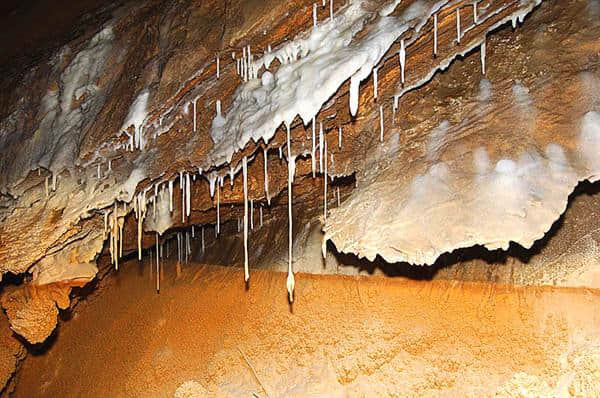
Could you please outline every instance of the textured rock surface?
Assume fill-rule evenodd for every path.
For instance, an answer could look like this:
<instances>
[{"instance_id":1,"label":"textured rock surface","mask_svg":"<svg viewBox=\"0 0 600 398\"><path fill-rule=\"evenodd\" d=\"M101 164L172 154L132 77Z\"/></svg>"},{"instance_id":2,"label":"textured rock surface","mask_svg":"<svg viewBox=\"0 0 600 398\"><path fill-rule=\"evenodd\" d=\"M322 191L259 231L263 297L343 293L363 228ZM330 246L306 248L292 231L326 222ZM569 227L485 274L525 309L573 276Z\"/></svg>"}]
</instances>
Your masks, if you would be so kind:
<instances>
[{"instance_id":1,"label":"textured rock surface","mask_svg":"<svg viewBox=\"0 0 600 398\"><path fill-rule=\"evenodd\" d=\"M46 355L27 358L19 375L15 397L78 395L98 396L157 397L173 396L183 383L192 379L216 397L258 396L263 397L352 396L385 397L493 396L498 390L522 395L525 386L534 397L538 387L546 385L559 396L569 396L569 392L594 397L599 366L600 296L597 290L544 287L522 287L442 281L412 281L392 278L301 275L297 278L297 299L291 308L281 287L287 277L282 273L254 270L249 289L239 282L244 274L240 268L184 265L178 275L172 261L164 266L163 290L160 295L154 293L148 263L142 273L136 264L124 264L122 271L105 279L108 288L78 307L73 319L61 326L59 337Z\"/></svg>"},{"instance_id":2,"label":"textured rock surface","mask_svg":"<svg viewBox=\"0 0 600 398\"><path fill-rule=\"evenodd\" d=\"M512 240L528 248L545 233L565 210L568 197L578 182L585 179L596 180L600 174L600 113L600 76L598 64L600 25L597 13L590 11L594 3L574 1L567 9L558 11L553 4L543 5L520 29L489 38L487 46L487 76L474 72L473 58L463 63L422 90L402 99L399 106L412 110L407 120L398 119L386 132L389 138L381 147L373 146L362 172L357 175L358 187L340 209L333 210L325 228L327 239L331 239L341 252L351 252L372 260L379 255L389 262L405 261L416 264L431 264L443 253L480 244L490 249L507 248Z\"/></svg>"}]
</instances>

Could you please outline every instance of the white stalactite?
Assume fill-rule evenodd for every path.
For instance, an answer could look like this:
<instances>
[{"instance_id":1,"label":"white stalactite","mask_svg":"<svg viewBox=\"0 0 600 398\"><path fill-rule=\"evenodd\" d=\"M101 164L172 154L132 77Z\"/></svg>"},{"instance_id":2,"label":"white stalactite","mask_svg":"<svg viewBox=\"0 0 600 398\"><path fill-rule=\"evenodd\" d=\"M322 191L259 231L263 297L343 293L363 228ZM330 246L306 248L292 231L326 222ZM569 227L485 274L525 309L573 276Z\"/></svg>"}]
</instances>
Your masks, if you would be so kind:
<instances>
[{"instance_id":1,"label":"white stalactite","mask_svg":"<svg viewBox=\"0 0 600 398\"><path fill-rule=\"evenodd\" d=\"M263 209L262 204L259 208L259 217L260 227L262 227L263 223Z\"/></svg>"},{"instance_id":2,"label":"white stalactite","mask_svg":"<svg viewBox=\"0 0 600 398\"><path fill-rule=\"evenodd\" d=\"M342 147L342 127L338 127L338 148L341 149Z\"/></svg>"},{"instance_id":3,"label":"white stalactite","mask_svg":"<svg viewBox=\"0 0 600 398\"><path fill-rule=\"evenodd\" d=\"M264 170L264 181L265 193L267 200L270 206L269 184L268 171L268 150L265 146L265 148L263 148Z\"/></svg>"},{"instance_id":4,"label":"white stalactite","mask_svg":"<svg viewBox=\"0 0 600 398\"><path fill-rule=\"evenodd\" d=\"M477 3L475 2L473 2L473 20L474 24L478 24L478 20Z\"/></svg>"},{"instance_id":5,"label":"white stalactite","mask_svg":"<svg viewBox=\"0 0 600 398\"><path fill-rule=\"evenodd\" d=\"M191 212L191 186L189 173L186 173L186 213L187 217L189 217Z\"/></svg>"},{"instance_id":6,"label":"white stalactite","mask_svg":"<svg viewBox=\"0 0 600 398\"><path fill-rule=\"evenodd\" d=\"M329 4L330 12L330 21L333 22L333 17L334 13L333 8L333 0L330 0Z\"/></svg>"},{"instance_id":7,"label":"white stalactite","mask_svg":"<svg viewBox=\"0 0 600 398\"><path fill-rule=\"evenodd\" d=\"M313 28L316 28L317 26L317 4L315 3L313 3Z\"/></svg>"},{"instance_id":8,"label":"white stalactite","mask_svg":"<svg viewBox=\"0 0 600 398\"><path fill-rule=\"evenodd\" d=\"M244 195L244 278L247 283L249 279L248 260L248 195L247 172L247 157L244 156L242 160L243 177Z\"/></svg>"},{"instance_id":9,"label":"white stalactite","mask_svg":"<svg viewBox=\"0 0 600 398\"><path fill-rule=\"evenodd\" d=\"M323 145L324 141L323 126L322 122L320 122L319 129L319 172L323 174Z\"/></svg>"},{"instance_id":10,"label":"white stalactite","mask_svg":"<svg viewBox=\"0 0 600 398\"><path fill-rule=\"evenodd\" d=\"M218 55L216 58L216 76L218 80L220 77L220 58Z\"/></svg>"},{"instance_id":11,"label":"white stalactite","mask_svg":"<svg viewBox=\"0 0 600 398\"><path fill-rule=\"evenodd\" d=\"M220 232L220 189L217 189L217 211L216 209L217 215L216 226L216 230L217 236Z\"/></svg>"},{"instance_id":12,"label":"white stalactite","mask_svg":"<svg viewBox=\"0 0 600 398\"><path fill-rule=\"evenodd\" d=\"M196 132L197 130L197 99L199 98L195 98L193 102L193 132Z\"/></svg>"},{"instance_id":13,"label":"white stalactite","mask_svg":"<svg viewBox=\"0 0 600 398\"><path fill-rule=\"evenodd\" d=\"M373 74L374 90L374 99L377 99L378 95L378 69L376 66L373 70Z\"/></svg>"},{"instance_id":14,"label":"white stalactite","mask_svg":"<svg viewBox=\"0 0 600 398\"><path fill-rule=\"evenodd\" d=\"M482 43L481 42L480 54L481 58L482 74L485 75L486 73L486 37L484 37L484 39Z\"/></svg>"},{"instance_id":15,"label":"white stalactite","mask_svg":"<svg viewBox=\"0 0 600 398\"><path fill-rule=\"evenodd\" d=\"M437 56L438 50L438 19L437 14L438 13L434 14L434 48L433 53L434 51L434 56Z\"/></svg>"},{"instance_id":16,"label":"white stalactite","mask_svg":"<svg viewBox=\"0 0 600 398\"><path fill-rule=\"evenodd\" d=\"M173 180L169 180L168 184L169 196L169 210L172 214L173 210Z\"/></svg>"},{"instance_id":17,"label":"white stalactite","mask_svg":"<svg viewBox=\"0 0 600 398\"><path fill-rule=\"evenodd\" d=\"M456 11L456 25L457 39L457 43L460 44L461 40L461 31L460 12L460 8L457 8Z\"/></svg>"},{"instance_id":18,"label":"white stalactite","mask_svg":"<svg viewBox=\"0 0 600 398\"><path fill-rule=\"evenodd\" d=\"M403 38L401 41L401 47L399 53L399 58L401 69L401 81L403 85L405 82L405 72L406 54L405 43Z\"/></svg>"},{"instance_id":19,"label":"white stalactite","mask_svg":"<svg viewBox=\"0 0 600 398\"><path fill-rule=\"evenodd\" d=\"M182 173L180 178L181 192L181 211L182 223L186 222L185 221L186 207L186 196L185 198L186 190L185 177Z\"/></svg>"},{"instance_id":20,"label":"white stalactite","mask_svg":"<svg viewBox=\"0 0 600 398\"><path fill-rule=\"evenodd\" d=\"M325 156L324 165L324 219L326 222L327 218L327 162L327 142L325 142L324 145Z\"/></svg>"},{"instance_id":21,"label":"white stalactite","mask_svg":"<svg viewBox=\"0 0 600 398\"><path fill-rule=\"evenodd\" d=\"M383 110L383 106L380 105L379 109L380 123L380 142L383 142L384 138L384 127Z\"/></svg>"},{"instance_id":22,"label":"white stalactite","mask_svg":"<svg viewBox=\"0 0 600 398\"><path fill-rule=\"evenodd\" d=\"M340 207L340 195L339 186L336 186L336 191L337 203L337 207Z\"/></svg>"},{"instance_id":23,"label":"white stalactite","mask_svg":"<svg viewBox=\"0 0 600 398\"><path fill-rule=\"evenodd\" d=\"M294 160L291 155L291 145L289 125L286 124L287 130L287 140L288 162L288 222L289 226L288 233L288 274L286 282L290 303L292 303L294 299L294 291L295 283L292 265L293 234L292 211L292 182L294 170L291 163L295 161Z\"/></svg>"},{"instance_id":24,"label":"white stalactite","mask_svg":"<svg viewBox=\"0 0 600 398\"><path fill-rule=\"evenodd\" d=\"M316 133L315 118L313 115L312 122L312 141L311 160L311 164L312 174L313 178L315 178L316 172L316 158L315 160L316 152Z\"/></svg>"},{"instance_id":25,"label":"white stalactite","mask_svg":"<svg viewBox=\"0 0 600 398\"><path fill-rule=\"evenodd\" d=\"M253 216L253 199L251 199L250 202L250 229L252 230L254 229Z\"/></svg>"},{"instance_id":26,"label":"white stalactite","mask_svg":"<svg viewBox=\"0 0 600 398\"><path fill-rule=\"evenodd\" d=\"M46 199L49 195L49 178L50 177L46 176L45 181L45 191Z\"/></svg>"},{"instance_id":27,"label":"white stalactite","mask_svg":"<svg viewBox=\"0 0 600 398\"><path fill-rule=\"evenodd\" d=\"M156 289L158 293L160 290L160 272L159 251L159 235L160 234L156 233L156 282Z\"/></svg>"}]
</instances>

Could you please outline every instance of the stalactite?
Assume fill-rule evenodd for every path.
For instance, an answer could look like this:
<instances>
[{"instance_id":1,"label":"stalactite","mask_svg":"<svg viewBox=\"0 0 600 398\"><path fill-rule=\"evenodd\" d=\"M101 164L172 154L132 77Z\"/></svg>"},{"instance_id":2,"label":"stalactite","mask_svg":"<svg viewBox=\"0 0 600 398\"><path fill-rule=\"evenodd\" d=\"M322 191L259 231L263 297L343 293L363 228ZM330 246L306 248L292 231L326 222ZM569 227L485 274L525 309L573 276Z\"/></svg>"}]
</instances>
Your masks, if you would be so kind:
<instances>
[{"instance_id":1,"label":"stalactite","mask_svg":"<svg viewBox=\"0 0 600 398\"><path fill-rule=\"evenodd\" d=\"M173 210L173 180L169 180L168 184L169 196L169 210L172 214Z\"/></svg>"},{"instance_id":2,"label":"stalactite","mask_svg":"<svg viewBox=\"0 0 600 398\"><path fill-rule=\"evenodd\" d=\"M461 38L461 31L460 12L460 8L457 8L456 11L456 23L457 39L457 43L460 44Z\"/></svg>"},{"instance_id":3,"label":"stalactite","mask_svg":"<svg viewBox=\"0 0 600 398\"><path fill-rule=\"evenodd\" d=\"M248 260L248 195L247 172L247 158L245 155L242 160L243 177L244 195L244 278L247 283L249 279Z\"/></svg>"},{"instance_id":4,"label":"stalactite","mask_svg":"<svg viewBox=\"0 0 600 398\"><path fill-rule=\"evenodd\" d=\"M434 57L437 57L438 49L438 19L437 14L438 13L434 14L434 48L433 53L434 51Z\"/></svg>"},{"instance_id":5,"label":"stalactite","mask_svg":"<svg viewBox=\"0 0 600 398\"><path fill-rule=\"evenodd\" d=\"M477 6L477 2L473 2L473 21L476 26L478 23L478 17Z\"/></svg>"},{"instance_id":6,"label":"stalactite","mask_svg":"<svg viewBox=\"0 0 600 398\"><path fill-rule=\"evenodd\" d=\"M324 219L326 222L327 218L327 143L325 140L324 147L325 156L324 165Z\"/></svg>"},{"instance_id":7,"label":"stalactite","mask_svg":"<svg viewBox=\"0 0 600 398\"><path fill-rule=\"evenodd\" d=\"M159 234L157 233L155 234L156 238L156 286L157 294L160 290L160 272L159 251Z\"/></svg>"},{"instance_id":8,"label":"stalactite","mask_svg":"<svg viewBox=\"0 0 600 398\"><path fill-rule=\"evenodd\" d=\"M192 224L191 229L192 238L195 238L195 225L193 225Z\"/></svg>"},{"instance_id":9,"label":"stalactite","mask_svg":"<svg viewBox=\"0 0 600 398\"><path fill-rule=\"evenodd\" d=\"M53 173L52 176L52 191L56 191L57 185L57 178L58 178L56 173Z\"/></svg>"},{"instance_id":10,"label":"stalactite","mask_svg":"<svg viewBox=\"0 0 600 398\"><path fill-rule=\"evenodd\" d=\"M380 142L383 142L384 138L384 127L383 110L383 106L380 105L379 109L380 123Z\"/></svg>"},{"instance_id":11,"label":"stalactite","mask_svg":"<svg viewBox=\"0 0 600 398\"><path fill-rule=\"evenodd\" d=\"M220 77L220 58L218 55L216 58L216 76L218 80Z\"/></svg>"},{"instance_id":12,"label":"stalactite","mask_svg":"<svg viewBox=\"0 0 600 398\"><path fill-rule=\"evenodd\" d=\"M280 147L278 148L279 152L279 159L282 159L282 147Z\"/></svg>"},{"instance_id":13,"label":"stalactite","mask_svg":"<svg viewBox=\"0 0 600 398\"><path fill-rule=\"evenodd\" d=\"M217 189L217 204L216 213L217 218L216 223L216 230L217 236L220 232L220 189Z\"/></svg>"},{"instance_id":14,"label":"stalactite","mask_svg":"<svg viewBox=\"0 0 600 398\"><path fill-rule=\"evenodd\" d=\"M482 70L482 74L485 75L486 73L486 37L484 37L483 41L481 44L480 53Z\"/></svg>"},{"instance_id":15,"label":"stalactite","mask_svg":"<svg viewBox=\"0 0 600 398\"><path fill-rule=\"evenodd\" d=\"M186 207L186 200L185 196L186 192L185 181L185 177L182 173L180 176L181 194L181 215L182 223L186 222L185 221Z\"/></svg>"},{"instance_id":16,"label":"stalactite","mask_svg":"<svg viewBox=\"0 0 600 398\"><path fill-rule=\"evenodd\" d=\"M323 145L324 139L323 130L323 126L322 122L320 122L319 129L319 172L323 174Z\"/></svg>"},{"instance_id":17,"label":"stalactite","mask_svg":"<svg viewBox=\"0 0 600 398\"><path fill-rule=\"evenodd\" d=\"M124 217L120 217L118 221L119 225L119 237L120 235L119 244L119 256L122 257L123 255L123 242L124 238L123 231L124 221Z\"/></svg>"},{"instance_id":18,"label":"stalactite","mask_svg":"<svg viewBox=\"0 0 600 398\"><path fill-rule=\"evenodd\" d=\"M316 152L316 133L315 118L313 115L312 122L312 141L311 160L311 164L312 174L313 178L315 178L316 172L316 158L315 160Z\"/></svg>"},{"instance_id":19,"label":"stalactite","mask_svg":"<svg viewBox=\"0 0 600 398\"><path fill-rule=\"evenodd\" d=\"M111 172L112 170L112 159L109 159L108 162L108 172Z\"/></svg>"},{"instance_id":20,"label":"stalactite","mask_svg":"<svg viewBox=\"0 0 600 398\"><path fill-rule=\"evenodd\" d=\"M313 28L316 28L317 26L317 4L315 3L313 3Z\"/></svg>"},{"instance_id":21,"label":"stalactite","mask_svg":"<svg viewBox=\"0 0 600 398\"><path fill-rule=\"evenodd\" d=\"M253 203L253 199L251 199L250 202L250 229L252 230L254 229L253 216L253 209L254 211Z\"/></svg>"},{"instance_id":22,"label":"stalactite","mask_svg":"<svg viewBox=\"0 0 600 398\"><path fill-rule=\"evenodd\" d=\"M259 217L260 227L262 227L263 223L263 210L262 203L259 208Z\"/></svg>"},{"instance_id":23,"label":"stalactite","mask_svg":"<svg viewBox=\"0 0 600 398\"><path fill-rule=\"evenodd\" d=\"M288 274L286 284L289 296L289 301L293 303L294 297L294 289L295 283L292 265L293 233L292 212L292 178L293 168L291 164L294 161L291 155L291 145L289 125L286 124L287 130L287 140L288 162L288 222L289 226L288 235Z\"/></svg>"},{"instance_id":24,"label":"stalactite","mask_svg":"<svg viewBox=\"0 0 600 398\"><path fill-rule=\"evenodd\" d=\"M186 213L187 217L189 217L191 212L191 186L189 173L186 173Z\"/></svg>"},{"instance_id":25,"label":"stalactite","mask_svg":"<svg viewBox=\"0 0 600 398\"><path fill-rule=\"evenodd\" d=\"M342 127L338 127L338 148L341 149L342 147Z\"/></svg>"},{"instance_id":26,"label":"stalactite","mask_svg":"<svg viewBox=\"0 0 600 398\"><path fill-rule=\"evenodd\" d=\"M265 148L263 148L264 170L264 181L265 193L267 200L268 204L270 205L269 185L268 170L268 150L265 146Z\"/></svg>"},{"instance_id":27,"label":"stalactite","mask_svg":"<svg viewBox=\"0 0 600 398\"><path fill-rule=\"evenodd\" d=\"M404 84L405 82L405 70L406 54L405 43L403 38L401 41L401 47L399 53L399 58L401 69L401 83Z\"/></svg>"},{"instance_id":28,"label":"stalactite","mask_svg":"<svg viewBox=\"0 0 600 398\"><path fill-rule=\"evenodd\" d=\"M197 98L193 100L193 132L196 132L197 130L197 102L198 98Z\"/></svg>"},{"instance_id":29,"label":"stalactite","mask_svg":"<svg viewBox=\"0 0 600 398\"><path fill-rule=\"evenodd\" d=\"M330 12L330 21L333 22L333 13L334 15L333 6L333 0L330 0L329 4Z\"/></svg>"},{"instance_id":30,"label":"stalactite","mask_svg":"<svg viewBox=\"0 0 600 398\"><path fill-rule=\"evenodd\" d=\"M46 176L45 181L45 193L46 199L49 195L49 178L50 177Z\"/></svg>"},{"instance_id":31,"label":"stalactite","mask_svg":"<svg viewBox=\"0 0 600 398\"><path fill-rule=\"evenodd\" d=\"M337 207L340 207L340 195L339 186L336 186L336 191L337 203Z\"/></svg>"},{"instance_id":32,"label":"stalactite","mask_svg":"<svg viewBox=\"0 0 600 398\"><path fill-rule=\"evenodd\" d=\"M202 226L201 229L201 246L202 254L204 254L205 250L205 241L204 226Z\"/></svg>"},{"instance_id":33,"label":"stalactite","mask_svg":"<svg viewBox=\"0 0 600 398\"><path fill-rule=\"evenodd\" d=\"M97 178L100 179L101 179L101 165L99 162L97 165Z\"/></svg>"},{"instance_id":34,"label":"stalactite","mask_svg":"<svg viewBox=\"0 0 600 398\"><path fill-rule=\"evenodd\" d=\"M377 99L378 95L378 69L376 66L373 70L373 74L374 92L374 99Z\"/></svg>"}]
</instances>

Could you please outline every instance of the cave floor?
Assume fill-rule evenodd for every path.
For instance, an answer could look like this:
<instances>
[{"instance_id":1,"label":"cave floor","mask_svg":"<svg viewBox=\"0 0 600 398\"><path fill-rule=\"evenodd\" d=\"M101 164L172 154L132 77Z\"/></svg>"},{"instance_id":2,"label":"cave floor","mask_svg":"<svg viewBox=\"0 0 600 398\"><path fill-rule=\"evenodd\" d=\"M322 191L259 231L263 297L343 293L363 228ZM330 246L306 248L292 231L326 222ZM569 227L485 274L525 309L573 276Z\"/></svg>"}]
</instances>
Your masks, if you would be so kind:
<instances>
[{"instance_id":1,"label":"cave floor","mask_svg":"<svg viewBox=\"0 0 600 398\"><path fill-rule=\"evenodd\" d=\"M216 396L302 397L373 396L489 396L500 390L510 397L513 392L583 391L585 395L596 388L600 367L600 291L587 289L526 287L445 281L415 281L397 278L296 274L296 301L291 308L286 301L285 273L251 270L250 289L245 289L242 269L202 265L183 265L178 276L173 262L165 263L160 295L156 294L147 263L144 267L130 261L85 299L61 325L49 348L42 354L28 356L19 372L14 396L159 397L171 397L182 383L193 379Z\"/></svg>"}]
</instances>

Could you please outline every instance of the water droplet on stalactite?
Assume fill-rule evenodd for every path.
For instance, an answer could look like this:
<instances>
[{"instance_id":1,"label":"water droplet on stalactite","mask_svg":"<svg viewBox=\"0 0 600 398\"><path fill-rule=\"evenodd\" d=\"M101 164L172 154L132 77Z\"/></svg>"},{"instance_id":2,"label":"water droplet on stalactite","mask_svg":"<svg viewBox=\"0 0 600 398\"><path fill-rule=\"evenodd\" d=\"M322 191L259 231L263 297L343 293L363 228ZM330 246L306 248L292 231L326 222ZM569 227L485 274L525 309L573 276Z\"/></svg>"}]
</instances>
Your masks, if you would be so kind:
<instances>
[{"instance_id":1,"label":"water droplet on stalactite","mask_svg":"<svg viewBox=\"0 0 600 398\"><path fill-rule=\"evenodd\" d=\"M438 19L437 14L434 14L434 48L433 50L434 56L437 56L438 48Z\"/></svg>"},{"instance_id":2,"label":"water droplet on stalactite","mask_svg":"<svg viewBox=\"0 0 600 398\"><path fill-rule=\"evenodd\" d=\"M245 155L242 160L243 179L244 195L244 278L247 283L249 279L248 260L248 195L247 172L247 158Z\"/></svg>"},{"instance_id":3,"label":"water droplet on stalactite","mask_svg":"<svg viewBox=\"0 0 600 398\"><path fill-rule=\"evenodd\" d=\"M480 54L481 58L482 74L485 75L486 73L486 37L484 37L482 44L481 42Z\"/></svg>"},{"instance_id":4,"label":"water droplet on stalactite","mask_svg":"<svg viewBox=\"0 0 600 398\"><path fill-rule=\"evenodd\" d=\"M342 127L338 127L338 148L341 149L342 147Z\"/></svg>"},{"instance_id":5,"label":"water droplet on stalactite","mask_svg":"<svg viewBox=\"0 0 600 398\"><path fill-rule=\"evenodd\" d=\"M269 204L270 204L269 186L268 169L268 150L265 146L265 148L263 148L264 171L264 181L265 195Z\"/></svg>"},{"instance_id":6,"label":"water droplet on stalactite","mask_svg":"<svg viewBox=\"0 0 600 398\"><path fill-rule=\"evenodd\" d=\"M383 142L384 138L384 127L383 110L383 106L380 105L379 109L380 123L380 142Z\"/></svg>"},{"instance_id":7,"label":"water droplet on stalactite","mask_svg":"<svg viewBox=\"0 0 600 398\"><path fill-rule=\"evenodd\" d=\"M322 122L320 122L319 127L319 172L323 174L323 157L324 141L323 126Z\"/></svg>"},{"instance_id":8,"label":"water droplet on stalactite","mask_svg":"<svg viewBox=\"0 0 600 398\"><path fill-rule=\"evenodd\" d=\"M401 83L404 84L405 82L405 70L406 54L405 43L403 38L401 41L401 47L399 53L399 58L401 69Z\"/></svg>"},{"instance_id":9,"label":"water droplet on stalactite","mask_svg":"<svg viewBox=\"0 0 600 398\"><path fill-rule=\"evenodd\" d=\"M373 70L373 74L374 90L374 99L377 99L378 93L378 69L376 66Z\"/></svg>"},{"instance_id":10,"label":"water droplet on stalactite","mask_svg":"<svg viewBox=\"0 0 600 398\"><path fill-rule=\"evenodd\" d=\"M457 39L457 43L460 44L461 38L461 26L460 17L460 8L457 8L456 11L456 25Z\"/></svg>"},{"instance_id":11,"label":"water droplet on stalactite","mask_svg":"<svg viewBox=\"0 0 600 398\"><path fill-rule=\"evenodd\" d=\"M317 26L317 4L315 3L313 3L313 28L316 28Z\"/></svg>"},{"instance_id":12,"label":"water droplet on stalactite","mask_svg":"<svg viewBox=\"0 0 600 398\"><path fill-rule=\"evenodd\" d=\"M288 126L286 123L287 133L288 168L288 222L289 226L288 235L288 274L286 282L290 303L292 303L294 299L294 291L295 283L292 265L292 252L293 244L292 240L293 236L292 213L292 182L294 170L292 164L295 160L292 158L291 151L291 145L289 124Z\"/></svg>"}]
</instances>

